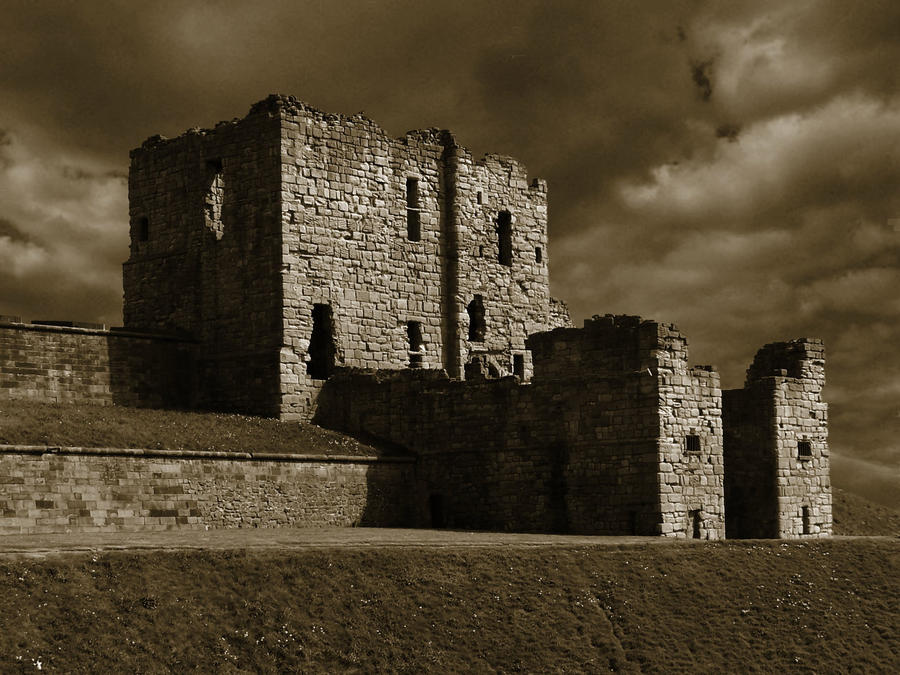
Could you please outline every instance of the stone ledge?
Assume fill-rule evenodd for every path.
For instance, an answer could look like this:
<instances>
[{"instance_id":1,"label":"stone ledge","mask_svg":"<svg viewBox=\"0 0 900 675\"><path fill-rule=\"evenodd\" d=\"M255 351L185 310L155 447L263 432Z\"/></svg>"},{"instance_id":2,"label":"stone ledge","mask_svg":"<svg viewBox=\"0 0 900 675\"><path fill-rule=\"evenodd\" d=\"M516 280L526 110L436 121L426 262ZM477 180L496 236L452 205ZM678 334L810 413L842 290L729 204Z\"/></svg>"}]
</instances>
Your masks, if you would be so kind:
<instances>
[{"instance_id":1,"label":"stone ledge","mask_svg":"<svg viewBox=\"0 0 900 675\"><path fill-rule=\"evenodd\" d=\"M117 448L0 444L0 453L11 454L93 456L122 456L138 458L205 459L244 461L272 461L296 463L334 463L338 464L357 463L367 464L382 463L415 463L416 457L359 455L284 454L261 452L256 453L212 451L147 449L131 448Z\"/></svg>"},{"instance_id":2,"label":"stone ledge","mask_svg":"<svg viewBox=\"0 0 900 675\"><path fill-rule=\"evenodd\" d=\"M65 326L43 323L39 324L14 322L0 319L0 329L22 330L22 331L84 335L91 335L145 339L173 342L196 343L194 339L188 336L163 333L157 333L130 329L123 327L112 327L107 329L99 328L88 328L76 326Z\"/></svg>"}]
</instances>

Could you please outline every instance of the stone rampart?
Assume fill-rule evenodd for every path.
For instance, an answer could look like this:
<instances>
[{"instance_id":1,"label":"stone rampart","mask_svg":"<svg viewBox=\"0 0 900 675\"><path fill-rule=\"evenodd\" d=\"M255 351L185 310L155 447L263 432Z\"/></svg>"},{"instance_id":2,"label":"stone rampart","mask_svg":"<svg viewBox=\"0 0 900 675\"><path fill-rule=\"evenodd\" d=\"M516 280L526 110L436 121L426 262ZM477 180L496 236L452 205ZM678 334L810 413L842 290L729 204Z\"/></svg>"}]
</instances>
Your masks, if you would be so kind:
<instances>
[{"instance_id":1,"label":"stone rampart","mask_svg":"<svg viewBox=\"0 0 900 675\"><path fill-rule=\"evenodd\" d=\"M262 527L355 526L409 526L409 490L414 470L411 458L299 456L258 453L235 454L167 451L0 446L0 533L37 533Z\"/></svg>"},{"instance_id":2,"label":"stone rampart","mask_svg":"<svg viewBox=\"0 0 900 675\"><path fill-rule=\"evenodd\" d=\"M176 337L146 334L130 331L83 328L68 326L27 324L7 321L0 323L0 398L19 399L47 402L82 403L109 405L113 404L144 407L187 407L190 403L193 342Z\"/></svg>"}]
</instances>

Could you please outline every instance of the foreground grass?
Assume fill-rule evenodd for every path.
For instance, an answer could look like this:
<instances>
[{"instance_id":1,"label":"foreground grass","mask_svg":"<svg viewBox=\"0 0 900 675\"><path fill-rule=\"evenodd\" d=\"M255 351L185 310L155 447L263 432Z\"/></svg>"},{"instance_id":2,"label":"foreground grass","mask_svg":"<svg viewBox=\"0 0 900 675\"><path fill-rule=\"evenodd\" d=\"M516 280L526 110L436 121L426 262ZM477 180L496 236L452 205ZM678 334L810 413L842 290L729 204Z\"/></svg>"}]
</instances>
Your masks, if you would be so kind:
<instances>
[{"instance_id":1,"label":"foreground grass","mask_svg":"<svg viewBox=\"0 0 900 675\"><path fill-rule=\"evenodd\" d=\"M419 548L341 549L300 552L214 552L86 555L35 561L5 561L0 567L0 672L34 672L39 661L44 672L175 672L472 671L772 672L789 668L803 672L898 672L900 659L900 542L887 539L793 543L765 542L657 545L622 548L425 549Z\"/></svg>"},{"instance_id":2,"label":"foreground grass","mask_svg":"<svg viewBox=\"0 0 900 675\"><path fill-rule=\"evenodd\" d=\"M265 452L311 454L382 455L378 449L346 436L308 424L281 422L271 419L231 414L197 413L112 406L60 405L0 400L0 444L15 444L239 452Z\"/></svg>"}]
</instances>

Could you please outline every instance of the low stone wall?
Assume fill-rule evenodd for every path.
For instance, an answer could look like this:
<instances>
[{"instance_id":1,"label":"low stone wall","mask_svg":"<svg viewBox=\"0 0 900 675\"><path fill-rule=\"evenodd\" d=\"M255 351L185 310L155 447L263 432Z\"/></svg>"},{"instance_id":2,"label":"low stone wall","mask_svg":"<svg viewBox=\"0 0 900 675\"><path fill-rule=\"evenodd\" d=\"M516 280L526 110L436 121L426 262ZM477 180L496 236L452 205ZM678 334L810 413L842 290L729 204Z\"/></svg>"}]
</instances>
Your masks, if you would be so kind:
<instances>
[{"instance_id":1,"label":"low stone wall","mask_svg":"<svg viewBox=\"0 0 900 675\"><path fill-rule=\"evenodd\" d=\"M30 324L0 320L0 399L24 399L42 402L112 404L146 407L186 407L190 405L193 342L174 337L115 330Z\"/></svg>"},{"instance_id":2,"label":"low stone wall","mask_svg":"<svg viewBox=\"0 0 900 675\"><path fill-rule=\"evenodd\" d=\"M214 453L30 446L0 446L0 533L46 533L264 527L343 526L408 526L410 522L410 490L414 474L414 459L407 458Z\"/></svg>"}]
</instances>

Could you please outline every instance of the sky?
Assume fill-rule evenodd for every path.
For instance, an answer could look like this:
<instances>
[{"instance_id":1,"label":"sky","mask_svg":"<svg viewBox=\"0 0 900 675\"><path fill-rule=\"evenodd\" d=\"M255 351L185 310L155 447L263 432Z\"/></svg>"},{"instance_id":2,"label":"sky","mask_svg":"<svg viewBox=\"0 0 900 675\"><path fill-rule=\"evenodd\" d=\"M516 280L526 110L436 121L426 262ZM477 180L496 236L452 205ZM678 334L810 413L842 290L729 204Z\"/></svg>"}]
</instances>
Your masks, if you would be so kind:
<instances>
[{"instance_id":1,"label":"sky","mask_svg":"<svg viewBox=\"0 0 900 675\"><path fill-rule=\"evenodd\" d=\"M550 290L570 306L576 325L594 314L631 314L676 323L689 339L692 363L717 365L724 389L739 387L755 351L765 343L807 336L826 340L833 484L900 506L900 13L897 0L768 2L503 0L173 2L0 0L0 314L121 324L121 263L128 257L127 152L155 133L170 136L245 115L252 103L272 93L291 94L328 113L364 113L396 137L413 128L446 127L477 156L490 152L513 155L550 184Z\"/></svg>"}]
</instances>

